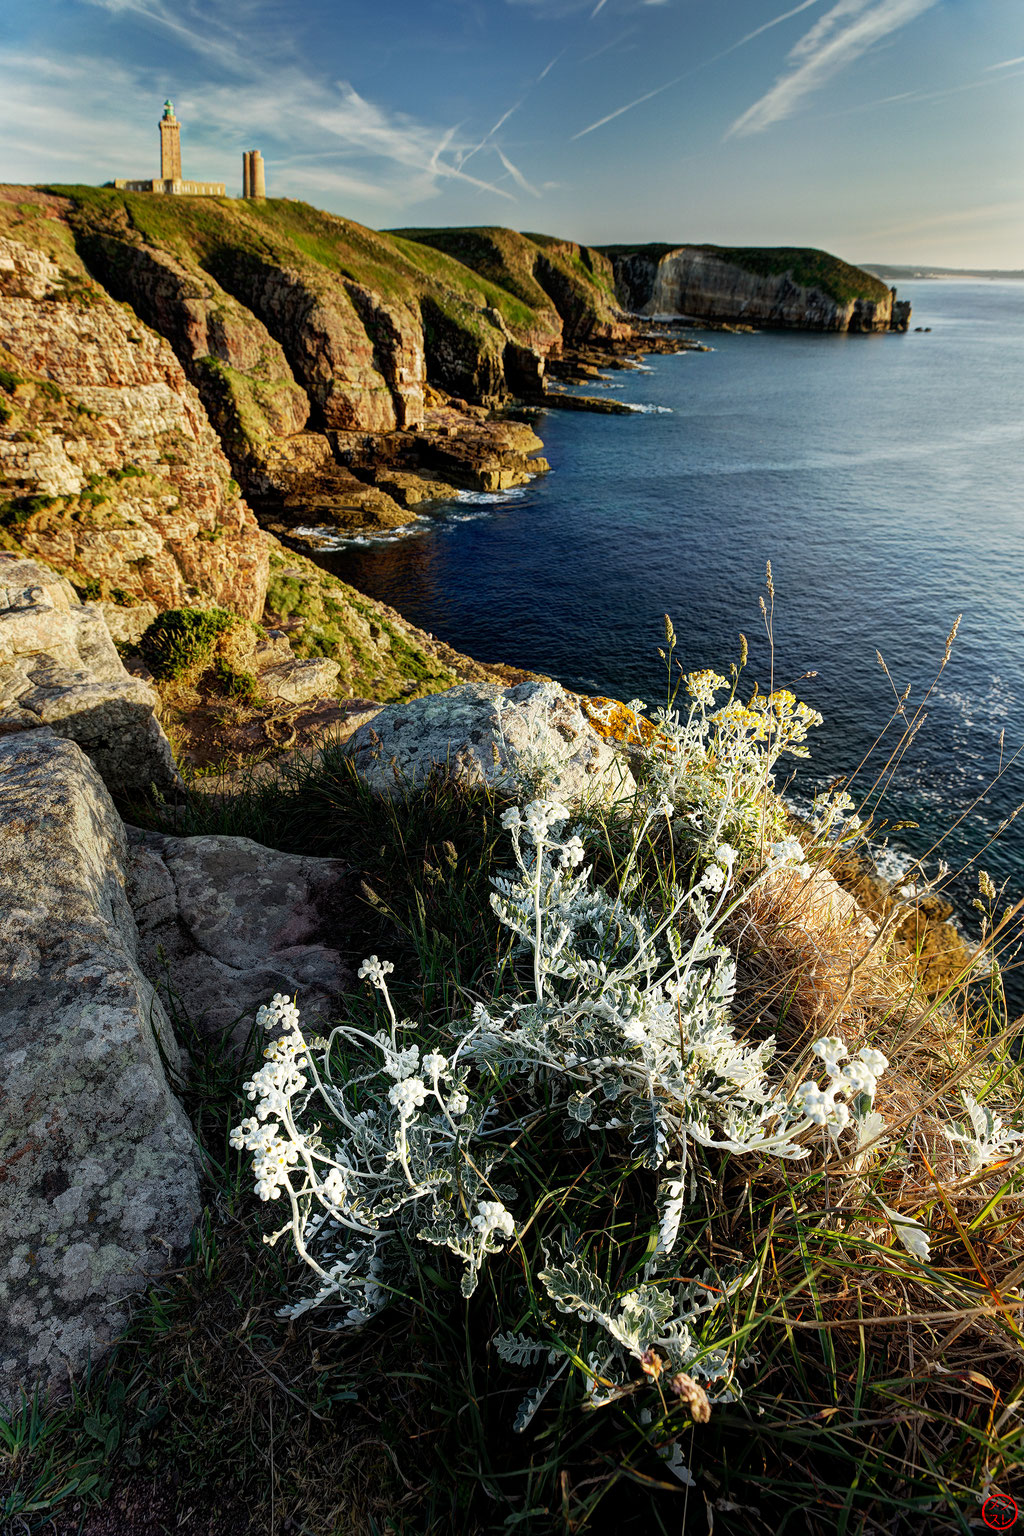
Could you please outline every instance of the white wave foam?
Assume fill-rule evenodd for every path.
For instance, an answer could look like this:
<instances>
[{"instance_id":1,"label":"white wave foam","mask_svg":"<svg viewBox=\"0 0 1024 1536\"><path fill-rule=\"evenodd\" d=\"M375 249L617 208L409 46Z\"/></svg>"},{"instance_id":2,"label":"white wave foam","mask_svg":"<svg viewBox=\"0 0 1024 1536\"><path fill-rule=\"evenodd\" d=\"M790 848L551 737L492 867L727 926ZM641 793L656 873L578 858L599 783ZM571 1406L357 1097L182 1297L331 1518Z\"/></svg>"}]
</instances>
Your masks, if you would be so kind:
<instances>
[{"instance_id":1,"label":"white wave foam","mask_svg":"<svg viewBox=\"0 0 1024 1536\"><path fill-rule=\"evenodd\" d=\"M674 414L673 408L652 404L628 404L627 408L631 413L638 414Z\"/></svg>"},{"instance_id":2,"label":"white wave foam","mask_svg":"<svg viewBox=\"0 0 1024 1536\"><path fill-rule=\"evenodd\" d=\"M366 546L392 542L425 531L426 520L418 517L414 522L397 528L372 532L364 530L348 533L332 525L316 525L296 526L293 535L316 541L316 548L321 551L339 550L353 545Z\"/></svg>"},{"instance_id":3,"label":"white wave foam","mask_svg":"<svg viewBox=\"0 0 1024 1536\"><path fill-rule=\"evenodd\" d=\"M902 886L908 872L916 862L914 855L906 849L892 844L882 846L871 843L869 847L870 854L880 877L893 886Z\"/></svg>"},{"instance_id":4,"label":"white wave foam","mask_svg":"<svg viewBox=\"0 0 1024 1536\"><path fill-rule=\"evenodd\" d=\"M499 492L481 492L462 490L458 492L455 499L460 503L480 506L497 505L521 499L525 494L525 487L518 487Z\"/></svg>"}]
</instances>

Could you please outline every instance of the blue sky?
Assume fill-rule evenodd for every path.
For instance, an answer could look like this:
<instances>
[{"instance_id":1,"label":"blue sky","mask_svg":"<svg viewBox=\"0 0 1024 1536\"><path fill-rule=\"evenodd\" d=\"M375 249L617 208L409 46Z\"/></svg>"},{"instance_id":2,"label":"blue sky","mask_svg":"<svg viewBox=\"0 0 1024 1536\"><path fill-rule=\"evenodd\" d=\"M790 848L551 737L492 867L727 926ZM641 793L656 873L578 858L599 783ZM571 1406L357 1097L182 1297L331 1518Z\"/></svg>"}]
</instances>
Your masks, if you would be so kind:
<instances>
[{"instance_id":1,"label":"blue sky","mask_svg":"<svg viewBox=\"0 0 1024 1536\"><path fill-rule=\"evenodd\" d=\"M270 194L300 197L374 226L501 223L595 242L650 240L819 245L856 259L1024 267L1024 3L1012 0L305 0L0 0L0 180L93 181L157 173L157 118L169 94L182 121L185 174L239 188L241 150L258 146L266 157Z\"/></svg>"}]
</instances>

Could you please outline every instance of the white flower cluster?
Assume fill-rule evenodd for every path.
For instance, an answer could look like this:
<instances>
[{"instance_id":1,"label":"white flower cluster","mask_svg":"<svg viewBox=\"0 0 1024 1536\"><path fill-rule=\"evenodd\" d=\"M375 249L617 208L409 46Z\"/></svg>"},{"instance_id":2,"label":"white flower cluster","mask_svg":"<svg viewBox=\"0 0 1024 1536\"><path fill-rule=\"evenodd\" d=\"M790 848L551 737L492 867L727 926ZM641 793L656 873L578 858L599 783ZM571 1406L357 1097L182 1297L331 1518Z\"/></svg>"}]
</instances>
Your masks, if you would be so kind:
<instances>
[{"instance_id":1,"label":"white flower cluster","mask_svg":"<svg viewBox=\"0 0 1024 1536\"><path fill-rule=\"evenodd\" d=\"M961 1098L970 1122L970 1131L960 1121L944 1131L948 1139L966 1149L969 1172L973 1173L1013 1157L1024 1149L1024 1132L1005 1125L1003 1119L966 1092L961 1092Z\"/></svg>"},{"instance_id":2,"label":"white flower cluster","mask_svg":"<svg viewBox=\"0 0 1024 1536\"><path fill-rule=\"evenodd\" d=\"M849 1050L839 1037L827 1037L815 1042L813 1051L821 1058L830 1077L830 1083L822 1090L817 1080L811 1079L800 1084L795 1093L810 1123L826 1128L837 1143L841 1134L853 1120L862 1120L870 1111L878 1080L889 1064L887 1058L875 1048L862 1048L854 1059L840 1067Z\"/></svg>"},{"instance_id":3,"label":"white flower cluster","mask_svg":"<svg viewBox=\"0 0 1024 1536\"><path fill-rule=\"evenodd\" d=\"M812 871L807 861L805 849L797 837L788 837L770 845L768 849L770 865L777 869L791 869L797 876L806 879Z\"/></svg>"},{"instance_id":4,"label":"white flower cluster","mask_svg":"<svg viewBox=\"0 0 1024 1536\"><path fill-rule=\"evenodd\" d=\"M325 1040L306 1041L295 1004L280 994L258 1012L260 1026L276 1035L264 1049L265 1062L242 1087L257 1108L230 1133L231 1146L251 1152L256 1193L265 1201L286 1199L291 1218L269 1241L288 1235L321 1282L315 1295L285 1309L289 1317L327 1299L344 1303L347 1323L361 1324L387 1301L386 1276L400 1261L399 1233L448 1246L466 1262L465 1291L471 1293L481 1263L515 1233L513 1217L501 1201L491 1198L490 1172L503 1149L468 1149L486 1105L471 1115L466 1066L435 1048L421 1057L419 1043L402 1045L386 979L394 966L371 955L358 972L382 997L390 1027L372 1035L349 1024L337 1026ZM475 1214L468 1215L463 1197L477 1196Z\"/></svg>"},{"instance_id":5,"label":"white flower cluster","mask_svg":"<svg viewBox=\"0 0 1024 1536\"><path fill-rule=\"evenodd\" d=\"M689 714L661 711L647 744L642 804L614 894L593 881L584 843L560 800L544 793L504 812L515 867L493 881L492 908L532 964L532 987L513 980L509 992L437 1031L398 1021L387 984L394 966L372 954L358 970L376 994L383 1026L374 1033L345 1022L317 1041L304 1039L295 1004L279 993L258 1015L268 1037L264 1063L243 1087L255 1109L231 1132L231 1144L250 1153L258 1195L286 1206L288 1218L270 1242L288 1234L318 1280L316 1291L285 1309L290 1317L323 1302L341 1303L345 1323L357 1326L378 1311L399 1284L416 1242L447 1249L464 1263L463 1294L472 1295L483 1263L517 1239L516 1194L497 1178L514 1171L525 1127L541 1117L568 1140L587 1138L650 1170L655 1191L649 1254L625 1295L615 1292L574 1249L550 1253L537 1279L546 1306L573 1318L566 1336L495 1335L494 1348L511 1364L553 1363L554 1375L526 1396L515 1425L524 1428L558 1375L581 1361L590 1407L613 1401L661 1374L698 1407L736 1394L731 1346L715 1344L718 1312L751 1276L676 1279L684 1212L695 1194L700 1148L800 1159L846 1146L855 1180L885 1139L884 1119L874 1106L878 1081L889 1065L882 1052L826 1036L812 1046L829 1080L809 1077L792 1093L771 1076L775 1041L737 1038L730 1015L736 973L721 930L743 902L736 885L745 850L768 843L763 880L779 869L810 873L803 845L772 825L764 788L781 751L801 753L806 732L820 718L782 690L749 703L716 703L726 680L704 672L688 679ZM640 849L665 832L663 817L692 844L691 884L672 886L657 913L634 900ZM976 1172L1020 1152L1024 1136L965 1094L969 1125L948 1132ZM899 1240L914 1256L928 1260L928 1233L920 1221L882 1206ZM837 796L816 811L817 826L833 835L848 806Z\"/></svg>"}]
</instances>

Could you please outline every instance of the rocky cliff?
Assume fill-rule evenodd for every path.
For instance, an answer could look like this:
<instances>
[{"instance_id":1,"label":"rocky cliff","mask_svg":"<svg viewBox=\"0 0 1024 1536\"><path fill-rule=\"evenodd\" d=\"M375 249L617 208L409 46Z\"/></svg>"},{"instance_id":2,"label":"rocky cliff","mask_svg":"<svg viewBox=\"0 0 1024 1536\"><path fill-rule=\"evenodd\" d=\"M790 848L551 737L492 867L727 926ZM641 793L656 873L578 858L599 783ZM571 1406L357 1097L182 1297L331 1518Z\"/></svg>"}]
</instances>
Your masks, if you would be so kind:
<instances>
[{"instance_id":1,"label":"rocky cliff","mask_svg":"<svg viewBox=\"0 0 1024 1536\"><path fill-rule=\"evenodd\" d=\"M641 247L607 247L604 253L612 265L620 301L635 314L683 315L706 320L783 328L858 332L906 330L910 316L910 304L896 300L895 292L871 274L818 250L785 247L772 249L653 245Z\"/></svg>"},{"instance_id":2,"label":"rocky cliff","mask_svg":"<svg viewBox=\"0 0 1024 1536\"><path fill-rule=\"evenodd\" d=\"M250 617L262 611L267 575L267 554L256 521L240 494L214 429L170 345L104 292L90 277L75 249L60 201L39 198L17 204L0 199L0 546L35 553L94 597L153 603L159 608L201 603L224 605Z\"/></svg>"},{"instance_id":3,"label":"rocky cliff","mask_svg":"<svg viewBox=\"0 0 1024 1536\"><path fill-rule=\"evenodd\" d=\"M564 345L576 346L599 340L626 340L632 335L632 327L620 311L610 259L595 249L541 234L523 234L501 227L404 229L393 233L447 254L529 306L538 318L538 327L531 340L546 351L545 338L552 332L557 339L557 351Z\"/></svg>"},{"instance_id":4,"label":"rocky cliff","mask_svg":"<svg viewBox=\"0 0 1024 1536\"><path fill-rule=\"evenodd\" d=\"M541 395L547 354L562 347L562 321L544 296L541 310L435 249L371 230L290 200L247 203L226 199L165 199L74 186L61 190L63 217L77 251L94 278L169 342L206 408L244 493L264 510L317 509L315 519L349 527L391 527L410 520L406 498L378 488L373 466L356 472L334 453L334 434L372 434L381 445L377 459L391 463L387 443L395 434L420 433L423 453L406 469L428 483L424 495L451 495L452 485L491 489L489 473L443 479L428 449L433 437L467 436L462 468L472 466L481 418L515 397ZM521 457L516 467L519 482L542 467ZM467 421L432 414L453 404L462 409ZM495 429L507 457L507 435Z\"/></svg>"}]
</instances>

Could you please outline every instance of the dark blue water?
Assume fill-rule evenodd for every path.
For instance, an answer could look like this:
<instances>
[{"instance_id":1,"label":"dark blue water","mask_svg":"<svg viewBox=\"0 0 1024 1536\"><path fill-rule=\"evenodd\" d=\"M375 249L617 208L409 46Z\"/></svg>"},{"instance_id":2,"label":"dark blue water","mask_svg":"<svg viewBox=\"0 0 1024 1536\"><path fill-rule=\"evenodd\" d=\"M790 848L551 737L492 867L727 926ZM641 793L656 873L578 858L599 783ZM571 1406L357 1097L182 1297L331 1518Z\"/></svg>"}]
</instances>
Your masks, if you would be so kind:
<instances>
[{"instance_id":1,"label":"dark blue water","mask_svg":"<svg viewBox=\"0 0 1024 1536\"><path fill-rule=\"evenodd\" d=\"M769 656L757 603L770 557L776 586L775 679L784 684L814 670L796 689L827 718L813 739L813 772L821 777L851 771L889 720L894 694L875 657L880 650L899 690L911 684L911 709L931 683L957 612L964 616L949 663L928 705L928 716L886 802L889 816L921 822L892 841L919 855L963 813L966 819L942 847L955 866L964 864L1024 797L1024 759L1007 769L979 808L969 807L1024 739L1024 283L921 282L900 289L931 334L836 336L775 333L712 336L714 352L651 358L651 372L616 375L615 398L668 409L624 418L549 412L539 427L553 471L501 503L465 503L425 533L384 544L350 547L328 559L331 569L463 651L549 673L577 689L657 700L664 692L662 614L672 614L684 666L729 669L743 630L750 639L750 676L767 683ZM1024 893L1024 814L980 861L1015 897Z\"/></svg>"}]
</instances>

